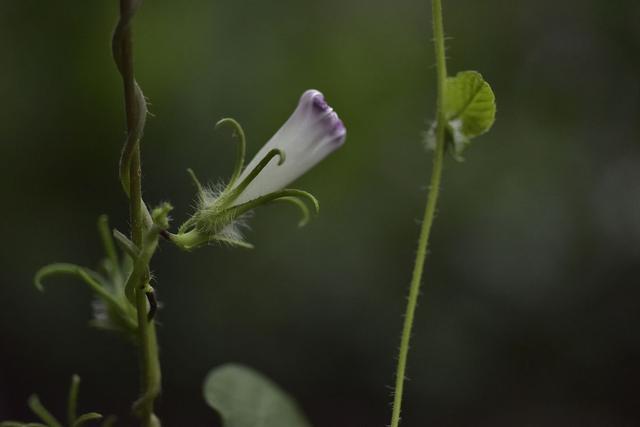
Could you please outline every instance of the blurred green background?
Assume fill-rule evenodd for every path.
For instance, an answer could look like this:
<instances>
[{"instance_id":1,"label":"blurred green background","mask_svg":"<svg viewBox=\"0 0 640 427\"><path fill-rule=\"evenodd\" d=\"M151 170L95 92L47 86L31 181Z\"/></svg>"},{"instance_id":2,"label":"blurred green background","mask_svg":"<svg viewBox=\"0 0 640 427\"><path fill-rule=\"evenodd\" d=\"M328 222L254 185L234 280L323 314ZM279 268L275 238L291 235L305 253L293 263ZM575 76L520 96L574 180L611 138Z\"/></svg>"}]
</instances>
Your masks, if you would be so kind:
<instances>
[{"instance_id":1,"label":"blurred green background","mask_svg":"<svg viewBox=\"0 0 640 427\"><path fill-rule=\"evenodd\" d=\"M331 0L322 2L214 0L146 0L135 23L137 76L152 105L143 146L145 200L152 204L169 199L174 205L177 224L189 214L194 192L185 170L188 166L213 183L230 174L235 150L212 126L222 116L236 117L248 133L250 154L258 150L292 112L303 90L321 89L348 126L347 145L295 184L320 198L322 214L303 230L296 229L297 213L287 205L258 209L247 238L257 246L253 252L212 246L187 255L165 244L154 261L162 307L159 332L165 380L159 411L167 426L218 426L218 420L201 399L201 382L209 368L233 360L260 369L295 396L316 427L382 426L389 422L392 383L403 313L431 161L420 140L434 111L435 89L429 1ZM635 0L602 1L449 0L444 2L450 73L477 68L492 85L498 100L497 122L489 134L475 141L462 164L448 159L409 363L403 426L639 426L637 395L640 376L640 3ZM118 229L127 229L126 203L115 174L124 126L120 81L110 57L110 34L117 15L117 1L49 2L38 0L0 1L0 148L3 244L0 273L0 419L28 417L25 400L33 392L61 415L70 374L82 375L81 408L126 415L137 391L137 362L134 351L116 336L88 328L91 297L83 285L58 279L42 295L31 286L35 269L54 260L93 265L102 255L95 229L96 216L107 212Z\"/></svg>"}]
</instances>

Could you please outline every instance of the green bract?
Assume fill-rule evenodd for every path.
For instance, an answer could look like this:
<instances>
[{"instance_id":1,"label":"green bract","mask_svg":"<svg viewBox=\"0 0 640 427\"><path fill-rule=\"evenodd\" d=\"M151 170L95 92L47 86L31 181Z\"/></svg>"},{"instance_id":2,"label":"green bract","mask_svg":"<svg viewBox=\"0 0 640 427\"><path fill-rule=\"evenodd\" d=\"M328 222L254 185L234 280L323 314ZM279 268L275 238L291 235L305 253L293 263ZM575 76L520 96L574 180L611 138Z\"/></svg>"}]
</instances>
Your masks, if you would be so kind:
<instances>
[{"instance_id":1,"label":"green bract","mask_svg":"<svg viewBox=\"0 0 640 427\"><path fill-rule=\"evenodd\" d=\"M135 307L128 302L125 293L126 282L132 271L132 258L126 254L121 258L116 249L109 227L107 217L103 215L98 222L98 227L107 256L100 262L100 266L97 271L74 264L66 263L58 263L50 264L38 270L34 279L35 285L40 291L44 291L43 280L58 276L74 276L84 282L91 290L95 296L93 326L103 329L116 330L121 332L133 339L137 328L137 321Z\"/></svg>"},{"instance_id":2,"label":"green bract","mask_svg":"<svg viewBox=\"0 0 640 427\"><path fill-rule=\"evenodd\" d=\"M205 380L203 391L207 404L218 412L223 420L223 427L311 427L293 400L273 382L251 368L236 364L226 364L210 371Z\"/></svg>"},{"instance_id":3,"label":"green bract","mask_svg":"<svg viewBox=\"0 0 640 427\"><path fill-rule=\"evenodd\" d=\"M448 77L446 81L446 94L444 98L443 107L447 123L447 147L453 147L453 155L458 160L462 160L461 154L472 139L488 131L492 126L495 120L496 107L494 94L490 86L483 78L481 74L475 71L464 71L459 73L454 77ZM429 148L435 148L435 122L427 133L427 144Z\"/></svg>"},{"instance_id":4,"label":"green bract","mask_svg":"<svg viewBox=\"0 0 640 427\"><path fill-rule=\"evenodd\" d=\"M166 203L152 211L151 216L153 225L143 233L142 248L139 248L121 233L116 230L111 234L106 216L100 216L98 223L98 227L106 254L97 271L71 263L53 263L41 268L36 274L34 279L35 285L40 291L44 291L43 280L55 276L74 276L87 284L96 297L92 325L99 328L120 331L134 340L138 327L138 320L133 300L136 283L144 282L146 284L143 290L147 295L151 304L149 314L151 318L155 312L153 290L149 284L150 274L148 270L148 264L156 249L160 232L168 227L168 214L172 207ZM123 254L121 258L116 250L115 241L119 244Z\"/></svg>"}]
</instances>

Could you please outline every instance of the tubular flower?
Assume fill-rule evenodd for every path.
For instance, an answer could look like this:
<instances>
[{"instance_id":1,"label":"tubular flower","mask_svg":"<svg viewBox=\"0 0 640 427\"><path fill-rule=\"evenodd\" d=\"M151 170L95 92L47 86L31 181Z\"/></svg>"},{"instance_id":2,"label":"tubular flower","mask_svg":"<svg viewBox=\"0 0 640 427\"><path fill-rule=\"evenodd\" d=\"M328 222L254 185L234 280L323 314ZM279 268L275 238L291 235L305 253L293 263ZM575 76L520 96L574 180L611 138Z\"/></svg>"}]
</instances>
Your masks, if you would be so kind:
<instances>
[{"instance_id":1,"label":"tubular flower","mask_svg":"<svg viewBox=\"0 0 640 427\"><path fill-rule=\"evenodd\" d=\"M312 203L317 212L319 205L314 196L304 191L284 188L305 173L334 151L343 145L346 137L346 128L336 113L326 102L322 93L316 90L307 90L301 97L295 111L276 133L244 168L245 138L241 127L234 119L222 119L215 127L230 126L239 142L236 166L227 185L208 188L203 187L192 172L190 172L198 189L197 211L180 228L177 234L168 234L170 240L180 247L187 250L216 241L247 247L252 246L243 241L239 228L253 208L263 204L279 201L292 203L300 209L303 215L300 225L305 225L309 217L309 210L305 201Z\"/></svg>"},{"instance_id":2,"label":"tubular flower","mask_svg":"<svg viewBox=\"0 0 640 427\"><path fill-rule=\"evenodd\" d=\"M238 184L249 175L272 150L278 150L284 154L286 159L282 165L278 166L276 159L272 159L261 171L259 177L251 182L238 196L234 203L240 204L281 189L288 185L309 170L344 143L346 135L346 129L335 111L326 103L323 94L316 90L308 90L303 94L295 111L278 131L258 152L245 169L238 180Z\"/></svg>"}]
</instances>

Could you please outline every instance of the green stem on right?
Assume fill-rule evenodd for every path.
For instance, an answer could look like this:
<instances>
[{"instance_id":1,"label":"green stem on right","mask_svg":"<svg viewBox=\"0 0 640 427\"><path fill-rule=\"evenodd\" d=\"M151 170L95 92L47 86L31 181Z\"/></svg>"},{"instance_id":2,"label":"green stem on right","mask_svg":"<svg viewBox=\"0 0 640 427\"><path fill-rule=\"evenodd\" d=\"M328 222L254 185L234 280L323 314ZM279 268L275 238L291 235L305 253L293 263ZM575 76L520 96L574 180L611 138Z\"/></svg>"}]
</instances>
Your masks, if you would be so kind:
<instances>
[{"instance_id":1,"label":"green stem on right","mask_svg":"<svg viewBox=\"0 0 640 427\"><path fill-rule=\"evenodd\" d=\"M428 197L421 228L406 310L397 365L394 397L391 427L399 427L406 368L412 330L425 260L427 253L429 238L435 214L440 189L445 143L445 133L446 119L443 106L445 94L446 81L447 77L441 0L432 0L432 12L434 43L436 60L437 78L437 102L436 145Z\"/></svg>"}]
</instances>

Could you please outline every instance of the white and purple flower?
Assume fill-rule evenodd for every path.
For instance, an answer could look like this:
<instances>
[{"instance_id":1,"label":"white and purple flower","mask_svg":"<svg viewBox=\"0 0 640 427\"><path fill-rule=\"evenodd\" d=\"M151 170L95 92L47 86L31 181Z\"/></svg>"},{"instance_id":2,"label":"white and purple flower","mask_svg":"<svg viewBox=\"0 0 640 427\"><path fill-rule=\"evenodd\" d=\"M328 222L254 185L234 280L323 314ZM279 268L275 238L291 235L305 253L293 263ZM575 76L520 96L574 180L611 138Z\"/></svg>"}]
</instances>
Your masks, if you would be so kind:
<instances>
[{"instance_id":1,"label":"white and purple flower","mask_svg":"<svg viewBox=\"0 0 640 427\"><path fill-rule=\"evenodd\" d=\"M241 183L259 164L262 159L271 151L275 149L284 153L284 164L278 165L278 159L273 158L260 172L258 176L243 190L232 203L241 204L265 195L282 189L311 169L327 156L342 146L346 137L346 128L337 114L326 102L322 93L316 90L307 90L301 97L296 110L275 134L258 152L244 170L236 183Z\"/></svg>"},{"instance_id":2,"label":"white and purple flower","mask_svg":"<svg viewBox=\"0 0 640 427\"><path fill-rule=\"evenodd\" d=\"M295 111L275 134L258 152L245 168L243 168L245 148L244 132L238 123L231 119L224 119L218 123L231 125L239 141L239 150L236 168L229 182L224 188L215 190L204 188L196 180L199 190L199 200L197 209L193 216L180 227L178 234L171 234L171 240L183 249L190 249L214 241L220 241L242 246L247 246L238 231L237 225L243 215L259 205L276 201L284 201L292 203L301 209L303 216L302 225L308 219L309 211L303 200L311 201L318 210L317 200L310 194L300 190L284 189L290 184L344 144L346 136L346 128L336 112L327 104L322 93L316 90L307 90L301 97Z\"/></svg>"}]
</instances>

